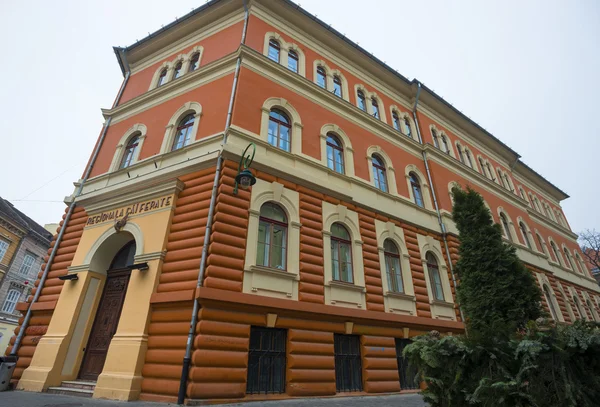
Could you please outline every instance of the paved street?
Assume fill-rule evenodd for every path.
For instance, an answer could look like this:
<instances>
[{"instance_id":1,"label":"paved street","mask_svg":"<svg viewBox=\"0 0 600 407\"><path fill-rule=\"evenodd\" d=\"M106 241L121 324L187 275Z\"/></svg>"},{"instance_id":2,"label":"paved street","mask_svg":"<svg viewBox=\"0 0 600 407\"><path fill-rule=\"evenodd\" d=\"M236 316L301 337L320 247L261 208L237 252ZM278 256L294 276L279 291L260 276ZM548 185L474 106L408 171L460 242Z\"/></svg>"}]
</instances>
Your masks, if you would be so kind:
<instances>
[{"instance_id":1,"label":"paved street","mask_svg":"<svg viewBox=\"0 0 600 407\"><path fill-rule=\"evenodd\" d=\"M231 404L227 406L244 407L273 407L277 406L290 407L310 407L314 406L333 407L356 407L360 406L377 407L425 407L426 405L418 394L409 394L407 395L373 396L365 397L341 397L317 399L301 399L260 402L252 402ZM13 391L0 392L0 407L160 407L173 406L173 404L142 402L122 402L91 399L60 395L40 393ZM212 404L212 407L225 406Z\"/></svg>"}]
</instances>

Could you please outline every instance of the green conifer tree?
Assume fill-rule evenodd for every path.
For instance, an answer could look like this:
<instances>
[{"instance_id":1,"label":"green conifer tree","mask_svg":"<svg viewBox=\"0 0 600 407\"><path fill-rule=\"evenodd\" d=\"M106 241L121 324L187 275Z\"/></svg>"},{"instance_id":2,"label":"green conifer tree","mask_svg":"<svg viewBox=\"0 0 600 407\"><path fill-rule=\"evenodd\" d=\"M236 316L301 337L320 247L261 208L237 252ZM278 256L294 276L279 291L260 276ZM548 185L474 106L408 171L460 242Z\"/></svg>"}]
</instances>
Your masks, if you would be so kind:
<instances>
[{"instance_id":1,"label":"green conifer tree","mask_svg":"<svg viewBox=\"0 0 600 407\"><path fill-rule=\"evenodd\" d=\"M469 188L465 191L456 187L451 191L454 199L453 217L459 232L460 245L459 250L459 260L455 266L460 281L457 290L458 300L466 319L468 335L483 338L506 338L526 325L528 321L536 319L542 315L541 302L541 292L532 275L517 256L515 248L503 242L500 225L494 223L490 212L479 193Z\"/></svg>"}]
</instances>

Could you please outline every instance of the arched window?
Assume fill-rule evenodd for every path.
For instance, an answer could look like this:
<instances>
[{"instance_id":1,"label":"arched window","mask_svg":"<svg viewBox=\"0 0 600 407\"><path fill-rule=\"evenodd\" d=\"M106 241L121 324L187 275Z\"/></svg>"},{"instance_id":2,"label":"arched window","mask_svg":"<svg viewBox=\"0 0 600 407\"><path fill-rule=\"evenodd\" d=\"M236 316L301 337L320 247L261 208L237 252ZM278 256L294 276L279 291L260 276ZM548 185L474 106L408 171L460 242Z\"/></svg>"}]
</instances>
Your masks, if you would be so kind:
<instances>
[{"instance_id":1,"label":"arched window","mask_svg":"<svg viewBox=\"0 0 600 407\"><path fill-rule=\"evenodd\" d=\"M172 148L172 152L173 151L177 150L189 144L190 139L195 120L194 114L192 113L184 117L180 122L177 128Z\"/></svg>"},{"instance_id":2,"label":"arched window","mask_svg":"<svg viewBox=\"0 0 600 407\"><path fill-rule=\"evenodd\" d=\"M563 247L563 251L567 260L568 265L570 266L573 271L578 271L574 262L567 248L565 247Z\"/></svg>"},{"instance_id":3,"label":"arched window","mask_svg":"<svg viewBox=\"0 0 600 407\"><path fill-rule=\"evenodd\" d=\"M10 289L8 292L7 296L2 308L2 312L9 313L9 314L14 312L16 305L21 294L21 292L16 289Z\"/></svg>"},{"instance_id":4,"label":"arched window","mask_svg":"<svg viewBox=\"0 0 600 407\"><path fill-rule=\"evenodd\" d=\"M164 68L161 72L158 79L157 86L158 87L159 87L166 83L167 76L167 72L168 72L167 68Z\"/></svg>"},{"instance_id":5,"label":"arched window","mask_svg":"<svg viewBox=\"0 0 600 407\"><path fill-rule=\"evenodd\" d=\"M317 84L321 87L325 89L326 89L326 74L325 70L322 66L318 66L317 69Z\"/></svg>"},{"instance_id":6,"label":"arched window","mask_svg":"<svg viewBox=\"0 0 600 407\"><path fill-rule=\"evenodd\" d=\"M594 309L594 308L591 301L589 299L585 301L592 315L594 321L598 321L598 316Z\"/></svg>"},{"instance_id":7,"label":"arched window","mask_svg":"<svg viewBox=\"0 0 600 407\"><path fill-rule=\"evenodd\" d=\"M268 57L274 61L278 63L279 63L280 57L280 46L279 42L273 39L272 38L269 42Z\"/></svg>"},{"instance_id":8,"label":"arched window","mask_svg":"<svg viewBox=\"0 0 600 407\"><path fill-rule=\"evenodd\" d=\"M445 135L441 135L440 138L441 138L444 152L445 152L448 154L450 154L450 151L446 136Z\"/></svg>"},{"instance_id":9,"label":"arched window","mask_svg":"<svg viewBox=\"0 0 600 407\"><path fill-rule=\"evenodd\" d=\"M554 242L552 241L550 241L551 246L555 259L555 261L561 265L562 265L562 263L560 255L558 250Z\"/></svg>"},{"instance_id":10,"label":"arched window","mask_svg":"<svg viewBox=\"0 0 600 407\"><path fill-rule=\"evenodd\" d=\"M529 249L532 249L531 243L530 242L528 236L527 230L523 222L519 222L519 226L525 243Z\"/></svg>"},{"instance_id":11,"label":"arched window","mask_svg":"<svg viewBox=\"0 0 600 407\"><path fill-rule=\"evenodd\" d=\"M378 103L376 98L372 96L371 101L373 112L373 117L380 119L380 115Z\"/></svg>"},{"instance_id":12,"label":"arched window","mask_svg":"<svg viewBox=\"0 0 600 407\"><path fill-rule=\"evenodd\" d=\"M418 178L415 174L416 173L411 172L409 175L411 186L413 193L415 202L418 206L423 207L424 207L423 199L420 182Z\"/></svg>"},{"instance_id":13,"label":"arched window","mask_svg":"<svg viewBox=\"0 0 600 407\"><path fill-rule=\"evenodd\" d=\"M504 173L503 176L505 181L506 187L506 188L512 192L514 192L513 188L512 187L508 177L506 173Z\"/></svg>"},{"instance_id":14,"label":"arched window","mask_svg":"<svg viewBox=\"0 0 600 407\"><path fill-rule=\"evenodd\" d=\"M290 142L291 127L290 120L286 114L279 109L273 108L270 113L269 119L268 138L269 144L289 152L291 143Z\"/></svg>"},{"instance_id":15,"label":"arched window","mask_svg":"<svg viewBox=\"0 0 600 407\"><path fill-rule=\"evenodd\" d=\"M372 158L373 174L375 186L382 191L386 192L388 191L385 166L383 160L377 155L373 153Z\"/></svg>"},{"instance_id":16,"label":"arched window","mask_svg":"<svg viewBox=\"0 0 600 407\"><path fill-rule=\"evenodd\" d=\"M188 72L192 72L196 70L199 66L199 63L200 53L196 53L191 57Z\"/></svg>"},{"instance_id":17,"label":"arched window","mask_svg":"<svg viewBox=\"0 0 600 407\"><path fill-rule=\"evenodd\" d=\"M351 240L349 232L342 224L334 223L331 228L331 245L333 280L345 282L349 283L353 283L353 274L351 244Z\"/></svg>"},{"instance_id":18,"label":"arched window","mask_svg":"<svg viewBox=\"0 0 600 407\"><path fill-rule=\"evenodd\" d=\"M502 176L501 170L499 169L497 169L498 176L500 181L500 183L505 189L506 187L506 186L504 182L504 180Z\"/></svg>"},{"instance_id":19,"label":"arched window","mask_svg":"<svg viewBox=\"0 0 600 407\"><path fill-rule=\"evenodd\" d=\"M298 73L299 59L298 55L294 50L290 50L288 53L288 68L292 71L296 73Z\"/></svg>"},{"instance_id":20,"label":"arched window","mask_svg":"<svg viewBox=\"0 0 600 407\"><path fill-rule=\"evenodd\" d=\"M404 120L404 131L405 135L411 138L412 138L412 135L410 123L408 119L408 118L405 117Z\"/></svg>"},{"instance_id":21,"label":"arched window","mask_svg":"<svg viewBox=\"0 0 600 407\"><path fill-rule=\"evenodd\" d=\"M545 283L543 286L543 290L545 298L549 308L552 318L556 321L558 321L558 315L554 306L554 305L550 291L547 285Z\"/></svg>"},{"instance_id":22,"label":"arched window","mask_svg":"<svg viewBox=\"0 0 600 407\"><path fill-rule=\"evenodd\" d=\"M176 79L180 77L183 73L182 71L183 63L182 61L179 61L176 65L174 69L173 75L173 79Z\"/></svg>"},{"instance_id":23,"label":"arched window","mask_svg":"<svg viewBox=\"0 0 600 407\"><path fill-rule=\"evenodd\" d=\"M138 148L139 143L139 133L129 139L124 151L120 166L121 169L131 166L137 147Z\"/></svg>"},{"instance_id":24,"label":"arched window","mask_svg":"<svg viewBox=\"0 0 600 407\"><path fill-rule=\"evenodd\" d=\"M495 176L494 178L493 172L492 170L489 162L486 163L486 164L490 178L491 179L494 181L496 181Z\"/></svg>"},{"instance_id":25,"label":"arched window","mask_svg":"<svg viewBox=\"0 0 600 407\"><path fill-rule=\"evenodd\" d=\"M577 309L580 316L580 319L583 319L588 320L587 315L584 309L583 308L581 303L577 295L574 295L574 301Z\"/></svg>"},{"instance_id":26,"label":"arched window","mask_svg":"<svg viewBox=\"0 0 600 407\"><path fill-rule=\"evenodd\" d=\"M462 146L458 143L456 145L459 157L459 159L464 165L465 163L465 161L462 150Z\"/></svg>"},{"instance_id":27,"label":"arched window","mask_svg":"<svg viewBox=\"0 0 600 407\"><path fill-rule=\"evenodd\" d=\"M519 193L522 199L526 201L527 201L525 193L522 187L519 187Z\"/></svg>"},{"instance_id":28,"label":"arched window","mask_svg":"<svg viewBox=\"0 0 600 407\"><path fill-rule=\"evenodd\" d=\"M482 158L480 156L478 159L481 168L481 172L487 179L488 177L485 167L485 164Z\"/></svg>"},{"instance_id":29,"label":"arched window","mask_svg":"<svg viewBox=\"0 0 600 407\"><path fill-rule=\"evenodd\" d=\"M473 168L473 165L471 157L470 152L469 150L465 149L465 154L467 161L467 165L471 168Z\"/></svg>"},{"instance_id":30,"label":"arched window","mask_svg":"<svg viewBox=\"0 0 600 407\"><path fill-rule=\"evenodd\" d=\"M334 75L333 78L333 88L334 86L333 92L336 96L341 97L343 97L342 88L342 83L340 78L338 75Z\"/></svg>"},{"instance_id":31,"label":"arched window","mask_svg":"<svg viewBox=\"0 0 600 407\"><path fill-rule=\"evenodd\" d=\"M343 146L338 137L332 133L328 133L326 141L327 151L327 159L328 167L333 170L339 173L345 173L344 165L343 152Z\"/></svg>"},{"instance_id":32,"label":"arched window","mask_svg":"<svg viewBox=\"0 0 600 407\"><path fill-rule=\"evenodd\" d=\"M366 112L366 101L364 93L360 90L358 90L357 93L358 107L362 110Z\"/></svg>"},{"instance_id":33,"label":"arched window","mask_svg":"<svg viewBox=\"0 0 600 407\"><path fill-rule=\"evenodd\" d=\"M393 121L393 125L396 130L401 131L400 126L400 119L396 111L393 111L392 115Z\"/></svg>"},{"instance_id":34,"label":"arched window","mask_svg":"<svg viewBox=\"0 0 600 407\"><path fill-rule=\"evenodd\" d=\"M435 147L438 148L440 148L437 132L433 129L431 130L433 142Z\"/></svg>"},{"instance_id":35,"label":"arched window","mask_svg":"<svg viewBox=\"0 0 600 407\"><path fill-rule=\"evenodd\" d=\"M509 225L505 215L503 214L505 213L500 213L499 217L500 217L504 232L505 236L512 242L513 242L512 235L511 236Z\"/></svg>"},{"instance_id":36,"label":"arched window","mask_svg":"<svg viewBox=\"0 0 600 407\"><path fill-rule=\"evenodd\" d=\"M426 260L429 277L433 292L435 300L444 301L444 295L442 283L437 260L435 256L431 252L427 252L426 256Z\"/></svg>"},{"instance_id":37,"label":"arched window","mask_svg":"<svg viewBox=\"0 0 600 407\"><path fill-rule=\"evenodd\" d=\"M543 213L542 212L539 201L536 196L535 198L534 196L533 200L535 208L539 213Z\"/></svg>"},{"instance_id":38,"label":"arched window","mask_svg":"<svg viewBox=\"0 0 600 407\"><path fill-rule=\"evenodd\" d=\"M544 253L544 247L543 240L540 234L538 233L536 233L537 238L539 246L539 248L540 252Z\"/></svg>"},{"instance_id":39,"label":"arched window","mask_svg":"<svg viewBox=\"0 0 600 407\"><path fill-rule=\"evenodd\" d=\"M397 245L390 239L386 239L384 242L384 255L387 278L389 291L402 293L404 292L403 285L399 251Z\"/></svg>"},{"instance_id":40,"label":"arched window","mask_svg":"<svg viewBox=\"0 0 600 407\"><path fill-rule=\"evenodd\" d=\"M286 270L286 263L287 231L288 223L286 215L282 209L276 204L268 202L262 205L260 212L258 238L257 265L283 270Z\"/></svg>"}]
</instances>

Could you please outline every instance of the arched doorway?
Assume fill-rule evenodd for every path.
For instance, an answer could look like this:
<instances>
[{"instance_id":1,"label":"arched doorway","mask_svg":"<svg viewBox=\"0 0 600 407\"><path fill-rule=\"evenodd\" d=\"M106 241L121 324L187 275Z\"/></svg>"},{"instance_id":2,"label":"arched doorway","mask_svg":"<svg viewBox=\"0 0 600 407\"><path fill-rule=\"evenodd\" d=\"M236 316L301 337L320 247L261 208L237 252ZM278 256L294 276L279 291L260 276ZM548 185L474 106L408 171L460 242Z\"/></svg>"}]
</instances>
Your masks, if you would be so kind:
<instances>
[{"instance_id":1,"label":"arched doorway","mask_svg":"<svg viewBox=\"0 0 600 407\"><path fill-rule=\"evenodd\" d=\"M109 346L113 336L116 332L124 301L131 272L130 267L133 263L136 250L136 242L132 240L123 246L114 257L107 271L107 277L87 345L84 349L84 354L78 378L87 381L96 381L102 371L106 358Z\"/></svg>"}]
</instances>

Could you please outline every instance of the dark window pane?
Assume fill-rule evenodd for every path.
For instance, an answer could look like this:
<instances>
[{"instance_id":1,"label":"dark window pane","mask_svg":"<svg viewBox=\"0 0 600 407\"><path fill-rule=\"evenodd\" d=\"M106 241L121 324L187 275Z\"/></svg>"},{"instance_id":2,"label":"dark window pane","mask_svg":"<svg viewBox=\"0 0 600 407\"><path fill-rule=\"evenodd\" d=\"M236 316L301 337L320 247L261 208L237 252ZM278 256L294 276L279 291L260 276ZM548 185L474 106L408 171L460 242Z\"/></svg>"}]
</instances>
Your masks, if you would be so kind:
<instances>
[{"instance_id":1,"label":"dark window pane","mask_svg":"<svg viewBox=\"0 0 600 407\"><path fill-rule=\"evenodd\" d=\"M278 42L275 40L270 40L269 43L268 57L274 61L279 62L280 51L280 47Z\"/></svg>"},{"instance_id":2,"label":"dark window pane","mask_svg":"<svg viewBox=\"0 0 600 407\"><path fill-rule=\"evenodd\" d=\"M297 53L294 51L289 51L288 56L288 68L292 71L296 73L298 73L298 61L299 61Z\"/></svg>"},{"instance_id":3,"label":"dark window pane","mask_svg":"<svg viewBox=\"0 0 600 407\"><path fill-rule=\"evenodd\" d=\"M195 53L191 58L188 72L190 72L194 71L198 68L199 64L199 59L200 55L199 53Z\"/></svg>"},{"instance_id":4,"label":"dark window pane","mask_svg":"<svg viewBox=\"0 0 600 407\"><path fill-rule=\"evenodd\" d=\"M280 329L257 327L252 326L250 334L250 346L248 358L247 383L246 393L250 394L264 394L285 393L286 355L286 330Z\"/></svg>"},{"instance_id":5,"label":"dark window pane","mask_svg":"<svg viewBox=\"0 0 600 407\"><path fill-rule=\"evenodd\" d=\"M319 66L317 69L317 83L320 87L325 88L326 88L326 74L324 68L323 68Z\"/></svg>"}]
</instances>

